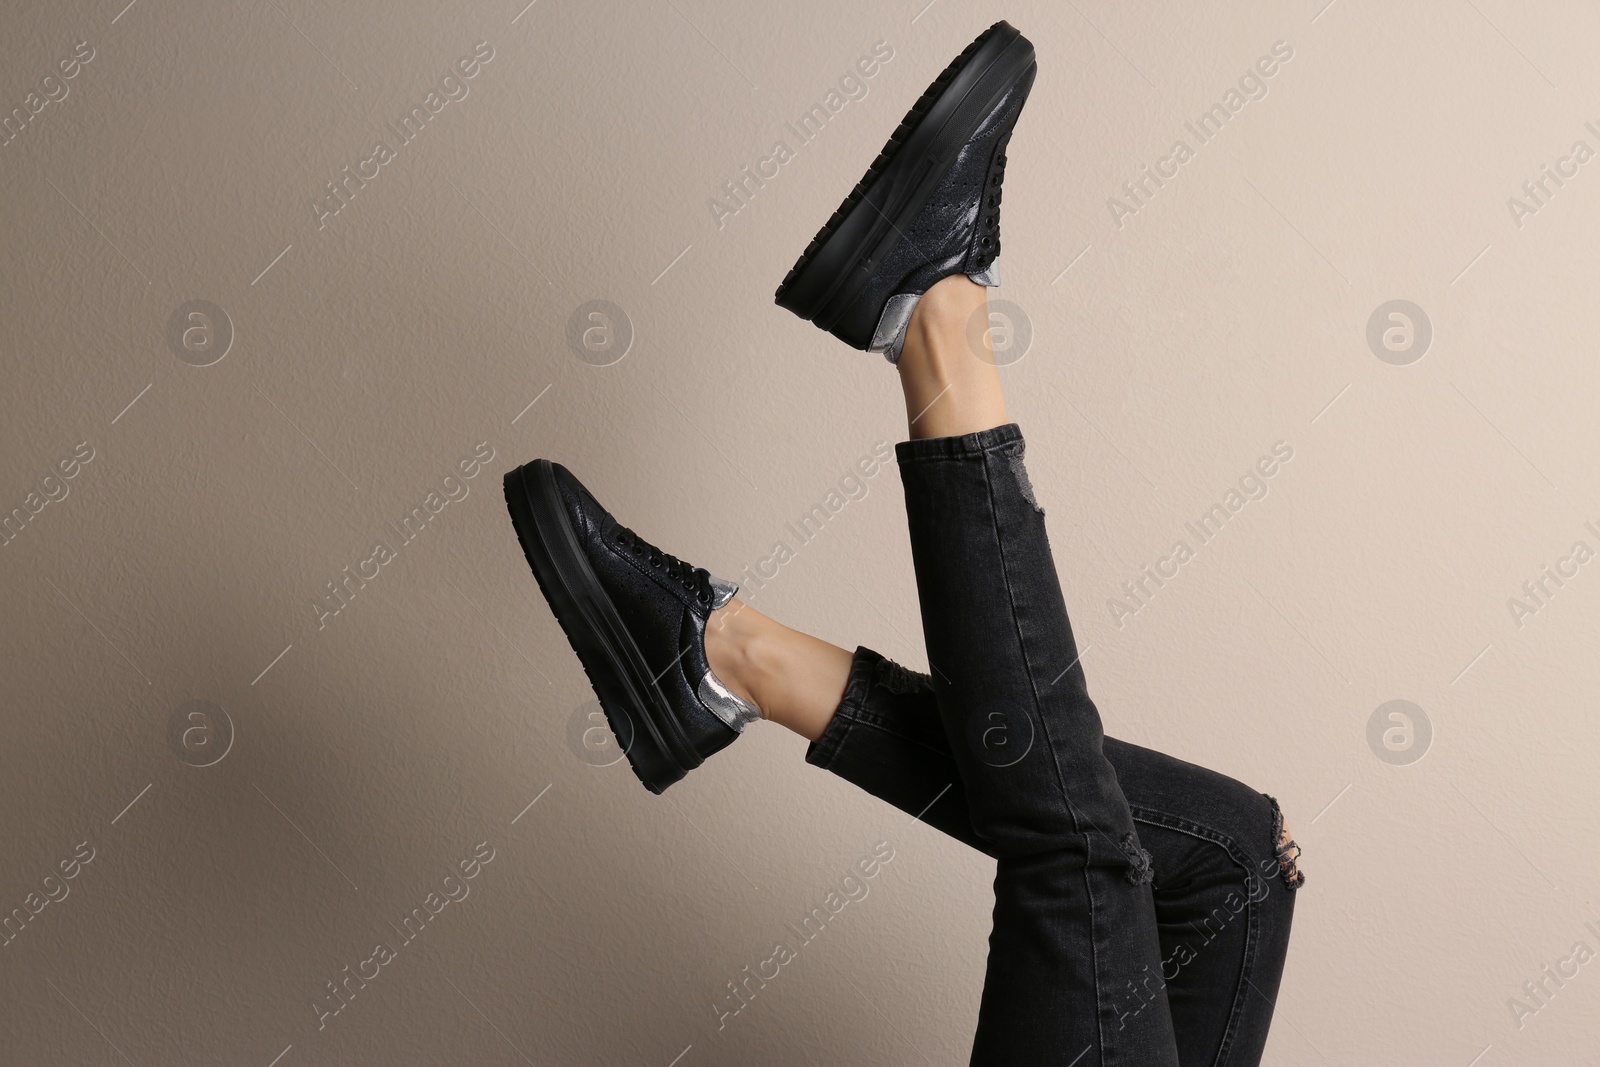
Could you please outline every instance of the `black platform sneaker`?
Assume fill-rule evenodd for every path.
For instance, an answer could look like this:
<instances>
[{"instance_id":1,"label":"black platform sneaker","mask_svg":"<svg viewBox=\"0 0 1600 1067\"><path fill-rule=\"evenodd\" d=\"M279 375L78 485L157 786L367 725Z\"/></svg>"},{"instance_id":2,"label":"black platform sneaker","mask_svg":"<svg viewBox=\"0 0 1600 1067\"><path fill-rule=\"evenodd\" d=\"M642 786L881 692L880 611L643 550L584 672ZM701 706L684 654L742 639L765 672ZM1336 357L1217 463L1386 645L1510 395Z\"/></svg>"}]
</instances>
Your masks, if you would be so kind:
<instances>
[{"instance_id":1,"label":"black platform sneaker","mask_svg":"<svg viewBox=\"0 0 1600 1067\"><path fill-rule=\"evenodd\" d=\"M987 29L932 83L912 108L859 183L815 237L777 290L776 302L859 349L882 352L892 363L898 359L907 326L920 295L942 278L962 272L983 285L998 285L999 209L1007 143L1037 71L1032 44L1004 20Z\"/></svg>"},{"instance_id":2,"label":"black platform sneaker","mask_svg":"<svg viewBox=\"0 0 1600 1067\"><path fill-rule=\"evenodd\" d=\"M645 787L658 794L731 742L760 712L721 683L710 670L703 638L709 614L730 600L738 588L655 548L621 525L565 467L541 458L505 474L504 488L511 519L527 559L554 614L587 673L616 740Z\"/></svg>"}]
</instances>

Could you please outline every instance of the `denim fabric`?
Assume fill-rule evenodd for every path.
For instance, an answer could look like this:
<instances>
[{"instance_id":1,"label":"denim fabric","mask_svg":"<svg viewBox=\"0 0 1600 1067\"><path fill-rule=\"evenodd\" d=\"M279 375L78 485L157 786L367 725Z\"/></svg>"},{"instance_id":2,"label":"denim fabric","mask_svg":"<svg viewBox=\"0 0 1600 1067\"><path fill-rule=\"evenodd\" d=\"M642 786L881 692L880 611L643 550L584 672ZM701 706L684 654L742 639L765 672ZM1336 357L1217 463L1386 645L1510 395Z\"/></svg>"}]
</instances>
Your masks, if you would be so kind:
<instances>
[{"instance_id":1,"label":"denim fabric","mask_svg":"<svg viewBox=\"0 0 1600 1067\"><path fill-rule=\"evenodd\" d=\"M1097 710L1089 698L1045 532L1022 462L1023 436L1014 423L963 437L916 440L898 446L931 676L914 673L865 648L857 649L842 706L806 759L996 859L995 908L972 1064L1144 1067L1258 1064L1284 962L1298 872L1280 865L1276 801L1220 774L1103 735Z\"/></svg>"}]
</instances>

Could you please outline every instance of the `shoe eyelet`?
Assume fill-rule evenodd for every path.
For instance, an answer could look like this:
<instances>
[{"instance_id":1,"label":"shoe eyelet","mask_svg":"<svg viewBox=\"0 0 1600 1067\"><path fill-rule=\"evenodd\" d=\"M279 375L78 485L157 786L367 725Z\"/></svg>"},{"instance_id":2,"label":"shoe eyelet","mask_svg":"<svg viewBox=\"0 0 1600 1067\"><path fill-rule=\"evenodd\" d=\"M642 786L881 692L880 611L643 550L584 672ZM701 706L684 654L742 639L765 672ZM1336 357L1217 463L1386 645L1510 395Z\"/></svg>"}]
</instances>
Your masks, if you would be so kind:
<instances>
[{"instance_id":1,"label":"shoe eyelet","mask_svg":"<svg viewBox=\"0 0 1600 1067\"><path fill-rule=\"evenodd\" d=\"M980 242L980 246L986 249L991 245L991 238L985 235Z\"/></svg>"}]
</instances>

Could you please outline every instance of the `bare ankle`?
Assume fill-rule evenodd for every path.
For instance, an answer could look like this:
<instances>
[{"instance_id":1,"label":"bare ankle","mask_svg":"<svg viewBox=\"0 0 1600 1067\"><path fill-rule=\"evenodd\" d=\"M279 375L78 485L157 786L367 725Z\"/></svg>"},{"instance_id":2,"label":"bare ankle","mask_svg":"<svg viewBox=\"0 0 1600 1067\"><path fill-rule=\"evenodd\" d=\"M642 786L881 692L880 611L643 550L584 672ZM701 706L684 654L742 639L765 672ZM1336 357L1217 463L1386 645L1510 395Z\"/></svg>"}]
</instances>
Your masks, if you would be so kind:
<instances>
[{"instance_id":1,"label":"bare ankle","mask_svg":"<svg viewBox=\"0 0 1600 1067\"><path fill-rule=\"evenodd\" d=\"M709 667L719 680L737 695L760 709L760 703L755 694L763 641L760 614L735 597L710 615L707 621L705 633L705 649Z\"/></svg>"},{"instance_id":2,"label":"bare ankle","mask_svg":"<svg viewBox=\"0 0 1600 1067\"><path fill-rule=\"evenodd\" d=\"M898 363L906 404L910 437L917 438L957 436L1003 424L1008 420L999 378L988 344L986 289L960 274L939 281L921 298L909 324L905 345Z\"/></svg>"},{"instance_id":3,"label":"bare ankle","mask_svg":"<svg viewBox=\"0 0 1600 1067\"><path fill-rule=\"evenodd\" d=\"M913 364L920 362L947 363L960 357L972 355L967 339L968 329L972 319L986 303L986 290L963 275L954 275L938 282L919 299L908 326L906 347L902 354L902 362L909 353Z\"/></svg>"}]
</instances>

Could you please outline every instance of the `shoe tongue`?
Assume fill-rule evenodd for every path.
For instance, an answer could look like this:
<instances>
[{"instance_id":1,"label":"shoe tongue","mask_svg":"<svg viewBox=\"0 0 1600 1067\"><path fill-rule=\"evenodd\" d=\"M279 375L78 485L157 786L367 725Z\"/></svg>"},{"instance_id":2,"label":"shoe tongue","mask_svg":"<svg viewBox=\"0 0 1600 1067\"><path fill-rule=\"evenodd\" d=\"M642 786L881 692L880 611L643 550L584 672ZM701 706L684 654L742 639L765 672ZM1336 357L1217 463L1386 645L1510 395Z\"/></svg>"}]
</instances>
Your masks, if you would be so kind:
<instances>
[{"instance_id":1,"label":"shoe tongue","mask_svg":"<svg viewBox=\"0 0 1600 1067\"><path fill-rule=\"evenodd\" d=\"M737 585L716 578L707 571L662 550L650 542L642 538L633 530L612 520L615 531L623 533L647 556L658 558L662 564L662 569L657 575L657 580L665 584L693 581L693 591L700 594L702 581L711 598L710 605L711 611L725 604L737 590Z\"/></svg>"}]
</instances>

